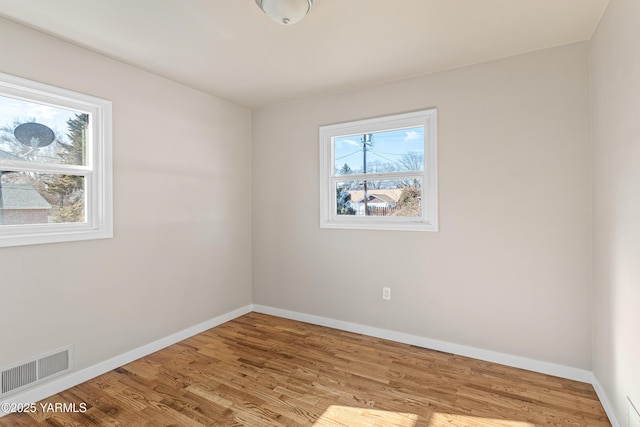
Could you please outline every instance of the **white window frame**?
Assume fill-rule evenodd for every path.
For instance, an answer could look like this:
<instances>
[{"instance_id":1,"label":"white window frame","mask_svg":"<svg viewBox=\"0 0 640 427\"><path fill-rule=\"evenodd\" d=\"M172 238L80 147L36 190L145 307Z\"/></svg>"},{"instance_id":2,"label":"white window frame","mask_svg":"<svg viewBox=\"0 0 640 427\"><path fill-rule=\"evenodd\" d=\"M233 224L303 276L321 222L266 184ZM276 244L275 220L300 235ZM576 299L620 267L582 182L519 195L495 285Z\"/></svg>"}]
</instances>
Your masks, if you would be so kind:
<instances>
[{"instance_id":1,"label":"white window frame","mask_svg":"<svg viewBox=\"0 0 640 427\"><path fill-rule=\"evenodd\" d=\"M87 157L86 165L50 164L0 159L0 168L4 170L81 175L85 177L85 201L86 223L57 223L18 225L0 225L0 247L109 238L113 237L112 180L112 105L111 101L6 74L0 73L0 95L22 100L89 114L90 118L86 146Z\"/></svg>"},{"instance_id":2,"label":"white window frame","mask_svg":"<svg viewBox=\"0 0 640 427\"><path fill-rule=\"evenodd\" d=\"M438 231L437 134L437 109L432 109L323 126L319 127L320 155L320 228L419 231ZM419 176L422 181L422 215L418 217L394 217L337 215L336 198L336 183L345 180L346 175L335 175L334 156L334 138L416 127L424 127L424 171L355 174L348 176L348 180L368 180L397 179L409 176L414 177Z\"/></svg>"}]
</instances>

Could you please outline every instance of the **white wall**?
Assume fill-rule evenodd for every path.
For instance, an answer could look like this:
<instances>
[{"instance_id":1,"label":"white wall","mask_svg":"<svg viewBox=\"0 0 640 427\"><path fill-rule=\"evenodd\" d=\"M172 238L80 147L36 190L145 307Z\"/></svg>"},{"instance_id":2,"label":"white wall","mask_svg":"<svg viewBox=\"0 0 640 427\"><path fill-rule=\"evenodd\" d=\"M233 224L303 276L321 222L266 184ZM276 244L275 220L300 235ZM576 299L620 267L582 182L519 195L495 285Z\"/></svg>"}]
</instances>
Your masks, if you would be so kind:
<instances>
[{"instance_id":1,"label":"white wall","mask_svg":"<svg viewBox=\"0 0 640 427\"><path fill-rule=\"evenodd\" d=\"M3 342L0 347L0 367L72 343L76 348L76 369L86 367L250 303L290 310L590 370L591 366L591 158L589 110L589 43L580 43L381 86L268 107L251 113L247 110L0 19L0 71L111 99L114 106L114 172L115 238L106 240L0 249ZM638 224L637 177L638 95L638 3L633 0L613 0L594 41L592 57L595 155L595 268L593 368L622 417L625 395L640 401L637 342L639 318L632 306L638 299ZM440 233L331 230L319 228L318 125L428 108L439 107ZM392 301L381 301L381 286L392 286Z\"/></svg>"},{"instance_id":2,"label":"white wall","mask_svg":"<svg viewBox=\"0 0 640 427\"><path fill-rule=\"evenodd\" d=\"M588 43L581 43L390 84L269 107L253 112L253 303L446 341L582 369L590 369L591 171L588 84ZM439 149L440 232L387 232L319 229L318 126L333 123L429 108L438 107ZM392 287L392 301L386 302L380 298L383 285Z\"/></svg>"},{"instance_id":3,"label":"white wall","mask_svg":"<svg viewBox=\"0 0 640 427\"><path fill-rule=\"evenodd\" d=\"M0 348L0 367L70 344L75 344L76 368L81 369L251 303L250 159L251 151L250 111L0 19L0 71L113 100L114 184L114 239L8 248L0 248L0 325L2 329Z\"/></svg>"},{"instance_id":4,"label":"white wall","mask_svg":"<svg viewBox=\"0 0 640 427\"><path fill-rule=\"evenodd\" d=\"M626 426L626 396L640 409L640 2L636 0L612 0L593 38L591 55L594 159L594 278L593 371L615 407L617 418Z\"/></svg>"}]
</instances>

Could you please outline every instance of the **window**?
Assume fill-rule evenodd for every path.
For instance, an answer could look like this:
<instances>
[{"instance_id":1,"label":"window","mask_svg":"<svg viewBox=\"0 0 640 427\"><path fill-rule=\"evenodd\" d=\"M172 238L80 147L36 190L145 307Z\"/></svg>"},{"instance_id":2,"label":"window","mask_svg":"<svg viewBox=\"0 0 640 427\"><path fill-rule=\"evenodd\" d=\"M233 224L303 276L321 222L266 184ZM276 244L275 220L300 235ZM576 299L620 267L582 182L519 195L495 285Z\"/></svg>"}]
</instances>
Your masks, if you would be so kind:
<instances>
[{"instance_id":1,"label":"window","mask_svg":"<svg viewBox=\"0 0 640 427\"><path fill-rule=\"evenodd\" d=\"M437 231L437 176L436 109L421 111L320 127L320 186L321 228L375 229L384 230L414 230Z\"/></svg>"},{"instance_id":2,"label":"window","mask_svg":"<svg viewBox=\"0 0 640 427\"><path fill-rule=\"evenodd\" d=\"M104 238L112 237L111 144L111 102L90 96L0 73L0 246L9 246Z\"/></svg>"}]
</instances>

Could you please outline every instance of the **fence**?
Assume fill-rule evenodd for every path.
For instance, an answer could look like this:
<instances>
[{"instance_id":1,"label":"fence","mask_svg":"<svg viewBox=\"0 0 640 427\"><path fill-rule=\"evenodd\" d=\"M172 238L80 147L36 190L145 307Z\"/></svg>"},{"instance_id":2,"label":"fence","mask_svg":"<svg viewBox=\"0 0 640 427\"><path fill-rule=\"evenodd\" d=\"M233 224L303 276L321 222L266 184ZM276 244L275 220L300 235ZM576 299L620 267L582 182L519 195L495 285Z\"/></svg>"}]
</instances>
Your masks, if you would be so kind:
<instances>
[{"instance_id":1,"label":"fence","mask_svg":"<svg viewBox=\"0 0 640 427\"><path fill-rule=\"evenodd\" d=\"M367 206L367 216L391 216L397 209L397 207L379 206ZM364 210L360 210L356 213L361 216L364 214Z\"/></svg>"}]
</instances>

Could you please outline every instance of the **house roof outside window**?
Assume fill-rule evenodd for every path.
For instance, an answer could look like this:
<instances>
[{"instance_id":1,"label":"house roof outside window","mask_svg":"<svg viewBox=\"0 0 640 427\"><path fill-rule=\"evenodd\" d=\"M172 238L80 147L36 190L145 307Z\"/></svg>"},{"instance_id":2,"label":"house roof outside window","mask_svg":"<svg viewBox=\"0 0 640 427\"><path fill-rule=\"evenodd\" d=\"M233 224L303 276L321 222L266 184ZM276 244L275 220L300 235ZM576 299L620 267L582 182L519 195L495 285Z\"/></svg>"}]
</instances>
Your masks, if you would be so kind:
<instances>
[{"instance_id":1,"label":"house roof outside window","mask_svg":"<svg viewBox=\"0 0 640 427\"><path fill-rule=\"evenodd\" d=\"M366 191L369 197L369 201L373 197L388 204L390 206L395 206L400 198L402 191L401 187L397 189L370 189ZM354 190L349 192L351 195L351 203L362 203L364 199L364 190Z\"/></svg>"},{"instance_id":2,"label":"house roof outside window","mask_svg":"<svg viewBox=\"0 0 640 427\"><path fill-rule=\"evenodd\" d=\"M4 183L2 186L2 205L5 210L14 209L51 209L51 205L41 196L35 188L28 184L18 183Z\"/></svg>"}]
</instances>

